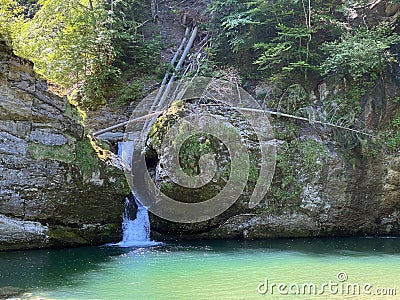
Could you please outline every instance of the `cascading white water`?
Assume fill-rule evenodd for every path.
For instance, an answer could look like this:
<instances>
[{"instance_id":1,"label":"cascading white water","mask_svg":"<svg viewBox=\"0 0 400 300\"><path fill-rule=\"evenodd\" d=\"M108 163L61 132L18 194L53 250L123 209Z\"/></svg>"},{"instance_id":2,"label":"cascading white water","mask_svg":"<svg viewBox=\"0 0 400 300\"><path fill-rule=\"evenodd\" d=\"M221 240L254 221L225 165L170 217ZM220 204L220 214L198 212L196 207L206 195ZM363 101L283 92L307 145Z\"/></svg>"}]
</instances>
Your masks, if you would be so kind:
<instances>
[{"instance_id":1,"label":"cascading white water","mask_svg":"<svg viewBox=\"0 0 400 300\"><path fill-rule=\"evenodd\" d=\"M123 236L122 241L117 244L118 246L123 247L148 246L157 245L158 243L150 240L150 225L148 211L145 206L143 206L133 195L133 200L127 197L125 201L125 210L123 214L123 224L122 222ZM132 205L131 201L134 201L137 207L136 215L131 217Z\"/></svg>"},{"instance_id":2,"label":"cascading white water","mask_svg":"<svg viewBox=\"0 0 400 300\"><path fill-rule=\"evenodd\" d=\"M160 243L150 240L150 225L148 211L146 207L142 205L138 199L132 194L132 199L129 197L126 198L125 203L125 210L123 214L123 221L122 225L123 231L123 240L115 245L122 247L149 246L156 245ZM131 166L131 160L134 150L133 146L133 142L118 142L118 154L126 165ZM137 208L135 216L131 214L133 205L132 201L134 201Z\"/></svg>"},{"instance_id":3,"label":"cascading white water","mask_svg":"<svg viewBox=\"0 0 400 300\"><path fill-rule=\"evenodd\" d=\"M137 210L136 215L134 219L130 214L130 210L129 206L131 205L131 200L128 198L126 198L125 206L125 210L123 216L123 222L122 226L123 230L123 238L121 243L125 244L129 243L134 242L150 241L150 226L148 212L146 208L140 204L140 202L135 199L135 202L137 206Z\"/></svg>"}]
</instances>

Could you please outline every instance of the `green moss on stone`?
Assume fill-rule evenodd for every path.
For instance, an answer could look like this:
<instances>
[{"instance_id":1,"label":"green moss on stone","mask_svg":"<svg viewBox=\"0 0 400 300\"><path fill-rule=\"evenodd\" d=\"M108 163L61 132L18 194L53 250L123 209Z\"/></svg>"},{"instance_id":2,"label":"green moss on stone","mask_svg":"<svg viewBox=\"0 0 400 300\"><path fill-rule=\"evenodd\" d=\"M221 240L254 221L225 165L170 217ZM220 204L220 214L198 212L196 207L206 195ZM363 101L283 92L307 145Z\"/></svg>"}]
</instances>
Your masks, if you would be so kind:
<instances>
[{"instance_id":1,"label":"green moss on stone","mask_svg":"<svg viewBox=\"0 0 400 300\"><path fill-rule=\"evenodd\" d=\"M304 140L294 140L290 142L285 141L278 150L275 177L274 182L269 191L269 197L273 199L269 208L273 210L278 210L284 208L296 208L300 202L300 195L304 185L300 179L301 177L310 179L316 174L323 164L323 160L329 157L323 144L311 139L306 139Z\"/></svg>"},{"instance_id":2,"label":"green moss on stone","mask_svg":"<svg viewBox=\"0 0 400 300\"><path fill-rule=\"evenodd\" d=\"M160 189L162 191L160 192L167 193L173 190L174 188L174 184L171 182L162 182Z\"/></svg>"},{"instance_id":3,"label":"green moss on stone","mask_svg":"<svg viewBox=\"0 0 400 300\"><path fill-rule=\"evenodd\" d=\"M301 186L299 182L295 180L296 176L295 159L296 159L297 147L296 143L284 142L279 149L277 153L277 158L275 176L275 182L271 187L269 192L270 196L273 200L269 208L272 209L278 209L290 206L292 206L298 202L301 190Z\"/></svg>"},{"instance_id":4,"label":"green moss on stone","mask_svg":"<svg viewBox=\"0 0 400 300\"><path fill-rule=\"evenodd\" d=\"M28 147L28 153L35 159L42 159L55 160L69 163L73 161L75 157L74 156L74 146L67 144L59 146L54 146L41 144L33 142L29 142Z\"/></svg>"},{"instance_id":5,"label":"green moss on stone","mask_svg":"<svg viewBox=\"0 0 400 300\"><path fill-rule=\"evenodd\" d=\"M321 165L322 161L328 157L326 150L323 144L311 139L307 139L299 142L297 146L300 152L301 167L302 171L310 175L316 172Z\"/></svg>"},{"instance_id":6,"label":"green moss on stone","mask_svg":"<svg viewBox=\"0 0 400 300\"><path fill-rule=\"evenodd\" d=\"M81 237L79 231L79 229L67 227L56 227L54 228L49 228L47 234L50 238L58 241L62 241L62 243L67 244L86 244L89 242L88 241Z\"/></svg>"},{"instance_id":7,"label":"green moss on stone","mask_svg":"<svg viewBox=\"0 0 400 300\"><path fill-rule=\"evenodd\" d=\"M212 154L213 152L210 140L211 136L207 134L205 136L197 134L188 138L184 143L181 148L179 155L180 160L180 164L184 172L190 175L196 175L200 174L199 161L200 157L206 154Z\"/></svg>"},{"instance_id":8,"label":"green moss on stone","mask_svg":"<svg viewBox=\"0 0 400 300\"><path fill-rule=\"evenodd\" d=\"M77 109L78 108L69 102L67 102L66 106L65 115L70 117L75 121L81 125L84 126L83 116L81 112Z\"/></svg>"},{"instance_id":9,"label":"green moss on stone","mask_svg":"<svg viewBox=\"0 0 400 300\"><path fill-rule=\"evenodd\" d=\"M86 178L87 178L91 177L92 173L98 171L99 169L98 162L98 158L95 151L92 146L89 140L85 140L77 143L76 156L76 163L78 166L80 170L82 175Z\"/></svg>"},{"instance_id":10,"label":"green moss on stone","mask_svg":"<svg viewBox=\"0 0 400 300\"><path fill-rule=\"evenodd\" d=\"M261 159L256 153L252 152L251 152L249 156L249 170L248 181L250 185L255 185L257 182L259 178L259 174L260 168L258 164L260 161L261 163Z\"/></svg>"},{"instance_id":11,"label":"green moss on stone","mask_svg":"<svg viewBox=\"0 0 400 300\"><path fill-rule=\"evenodd\" d=\"M178 100L173 102L166 112L159 116L154 124L153 124L148 136L150 139L150 146L154 149L159 149L161 146L163 137L169 130L172 125L176 123L179 118L184 111L185 107L184 108L184 103L182 100Z\"/></svg>"}]
</instances>

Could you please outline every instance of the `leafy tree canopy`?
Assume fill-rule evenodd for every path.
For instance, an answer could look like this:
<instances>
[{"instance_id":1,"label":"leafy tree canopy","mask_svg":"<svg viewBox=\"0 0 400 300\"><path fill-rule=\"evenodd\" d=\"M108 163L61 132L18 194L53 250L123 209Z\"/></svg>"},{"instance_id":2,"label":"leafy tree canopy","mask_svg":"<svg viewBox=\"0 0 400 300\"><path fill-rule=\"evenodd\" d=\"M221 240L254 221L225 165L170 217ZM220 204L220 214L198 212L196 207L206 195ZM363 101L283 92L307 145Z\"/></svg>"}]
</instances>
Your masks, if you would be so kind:
<instances>
[{"instance_id":1,"label":"leafy tree canopy","mask_svg":"<svg viewBox=\"0 0 400 300\"><path fill-rule=\"evenodd\" d=\"M36 71L52 81L70 89L80 88L81 93L80 104L90 108L105 104L108 99L115 97L115 93L122 94L117 90L129 88L133 95L138 94L138 85L133 83L134 91L128 86L121 83L127 79L121 79L122 72L129 70L133 77L153 71L158 63L158 53L160 45L156 39L145 40L140 29L146 15L145 0L115 0L111 1L101 0L36 0L0 0L2 5L0 11L0 33L12 44L16 54L34 61Z\"/></svg>"}]
</instances>

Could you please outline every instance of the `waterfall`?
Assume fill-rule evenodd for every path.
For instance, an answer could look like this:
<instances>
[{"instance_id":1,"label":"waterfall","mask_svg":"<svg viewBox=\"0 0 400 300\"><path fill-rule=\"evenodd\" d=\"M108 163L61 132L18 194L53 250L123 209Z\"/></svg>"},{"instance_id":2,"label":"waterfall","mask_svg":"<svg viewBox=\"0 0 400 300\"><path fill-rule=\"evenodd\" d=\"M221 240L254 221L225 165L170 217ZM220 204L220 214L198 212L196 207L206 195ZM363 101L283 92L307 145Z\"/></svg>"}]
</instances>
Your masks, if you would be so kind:
<instances>
[{"instance_id":1,"label":"waterfall","mask_svg":"<svg viewBox=\"0 0 400 300\"><path fill-rule=\"evenodd\" d=\"M150 240L150 225L148 211L146 207L141 204L136 197L132 193L132 197L127 197L125 200L125 209L123 215L123 224L122 222L123 236L122 241L117 244L118 246L123 247L148 246L156 245L160 243Z\"/></svg>"},{"instance_id":2,"label":"waterfall","mask_svg":"<svg viewBox=\"0 0 400 300\"><path fill-rule=\"evenodd\" d=\"M148 212L147 208L140 203L139 198L138 200L133 193L125 199L125 209L123 215L123 221L122 225L123 233L123 240L115 245L123 247L148 246L152 246L160 243L150 240L150 225ZM124 162L126 164L130 166L133 152L133 142L118 142L118 154Z\"/></svg>"},{"instance_id":3,"label":"waterfall","mask_svg":"<svg viewBox=\"0 0 400 300\"><path fill-rule=\"evenodd\" d=\"M127 197L125 200L125 210L123 216L123 221L122 225L123 231L123 235L122 244L128 244L132 242L137 242L150 241L150 225L149 221L148 212L146 208L134 197L134 202L137 208L135 216L131 216L131 208L132 204L131 199Z\"/></svg>"}]
</instances>

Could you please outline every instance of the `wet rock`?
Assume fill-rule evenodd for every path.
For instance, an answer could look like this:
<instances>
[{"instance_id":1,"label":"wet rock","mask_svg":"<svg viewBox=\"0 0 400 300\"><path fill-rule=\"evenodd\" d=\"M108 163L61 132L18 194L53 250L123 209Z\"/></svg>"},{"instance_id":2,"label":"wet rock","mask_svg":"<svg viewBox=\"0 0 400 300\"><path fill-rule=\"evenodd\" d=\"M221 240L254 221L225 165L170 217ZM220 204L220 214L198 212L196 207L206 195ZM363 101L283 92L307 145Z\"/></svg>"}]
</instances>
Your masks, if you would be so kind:
<instances>
[{"instance_id":1,"label":"wet rock","mask_svg":"<svg viewBox=\"0 0 400 300\"><path fill-rule=\"evenodd\" d=\"M20 249L23 243L29 244L32 248L41 246L49 243L49 238L46 234L48 227L43 225L38 222L26 221L14 218L7 217L3 215L0 215L0 228L1 232L0 239L0 250L11 249Z\"/></svg>"}]
</instances>

